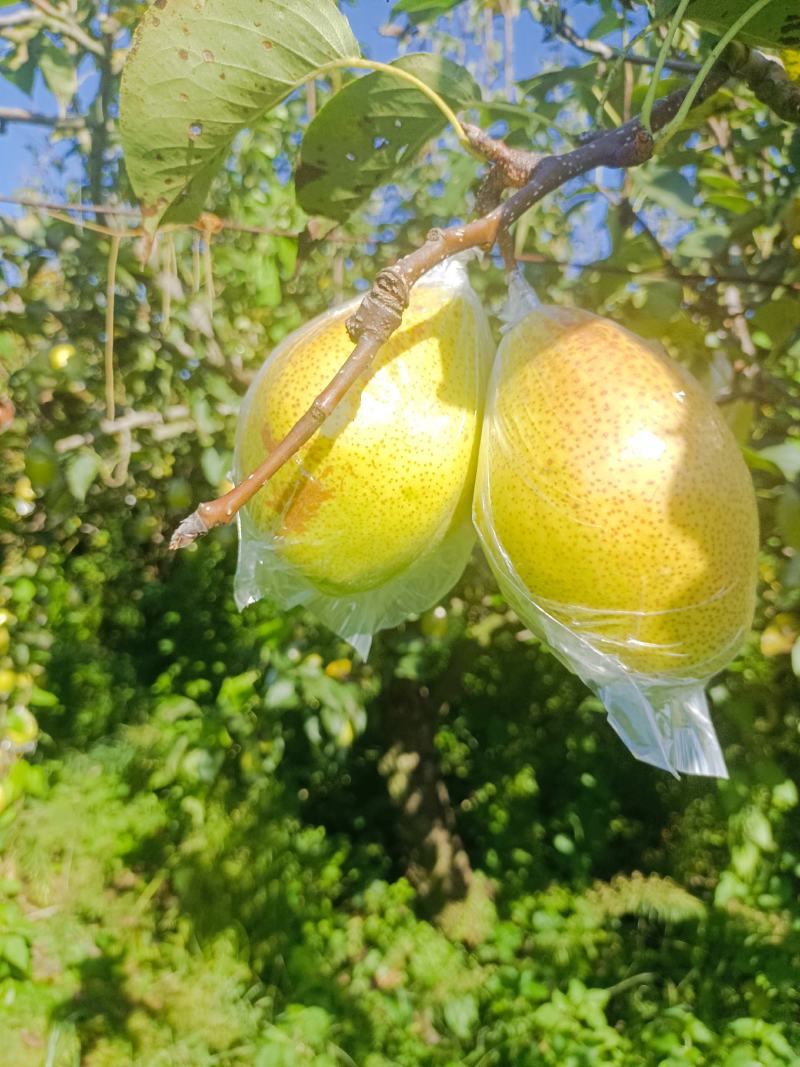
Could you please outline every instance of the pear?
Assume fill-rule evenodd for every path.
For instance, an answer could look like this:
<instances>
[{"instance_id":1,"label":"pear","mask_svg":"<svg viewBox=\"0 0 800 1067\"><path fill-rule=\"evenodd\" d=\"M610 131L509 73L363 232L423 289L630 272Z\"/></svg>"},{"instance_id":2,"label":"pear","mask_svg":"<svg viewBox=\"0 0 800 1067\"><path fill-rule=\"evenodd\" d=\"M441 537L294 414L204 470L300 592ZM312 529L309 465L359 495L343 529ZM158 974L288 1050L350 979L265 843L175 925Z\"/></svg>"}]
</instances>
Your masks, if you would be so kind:
<instances>
[{"instance_id":1,"label":"pear","mask_svg":"<svg viewBox=\"0 0 800 1067\"><path fill-rule=\"evenodd\" d=\"M254 585L283 604L305 603L345 638L394 624L409 613L427 610L459 578L475 539L469 517L485 384L493 353L487 319L460 263L421 280L413 290L401 326L381 348L370 371L349 392L316 436L258 492L246 509L244 534L260 546L257 571L241 562L236 598L245 603L254 598ZM245 397L237 431L236 476L248 475L308 408L353 349L344 324L358 300L316 318L282 342L268 358Z\"/></svg>"},{"instance_id":2,"label":"pear","mask_svg":"<svg viewBox=\"0 0 800 1067\"><path fill-rule=\"evenodd\" d=\"M565 647L576 638L583 650L565 658L594 664L583 671L601 687L612 677L637 677L653 683L707 679L730 661L749 629L754 609L758 544L757 512L753 486L739 448L715 405L688 371L621 326L582 310L544 306L528 314L503 338L490 385L475 499L475 523L498 580L515 609L534 631L541 634L543 620L561 624Z\"/></svg>"}]
</instances>

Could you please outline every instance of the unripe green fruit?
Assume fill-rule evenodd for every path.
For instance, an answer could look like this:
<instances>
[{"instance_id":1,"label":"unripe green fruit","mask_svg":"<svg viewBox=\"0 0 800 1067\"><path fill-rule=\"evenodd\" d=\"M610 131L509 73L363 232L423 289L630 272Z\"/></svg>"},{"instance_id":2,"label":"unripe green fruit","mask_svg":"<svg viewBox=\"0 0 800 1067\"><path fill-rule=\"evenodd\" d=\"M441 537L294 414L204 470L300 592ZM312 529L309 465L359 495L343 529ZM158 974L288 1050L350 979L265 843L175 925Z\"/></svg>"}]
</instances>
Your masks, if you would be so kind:
<instances>
[{"instance_id":1,"label":"unripe green fruit","mask_svg":"<svg viewBox=\"0 0 800 1067\"><path fill-rule=\"evenodd\" d=\"M707 678L728 663L749 627L753 613L757 567L758 531L754 489L739 449L718 410L689 373L619 325L583 311L546 306L529 314L505 337L496 364L483 438L475 508L476 524L502 588L522 618L537 630L532 602L600 652L638 674L676 679Z\"/></svg>"}]
</instances>

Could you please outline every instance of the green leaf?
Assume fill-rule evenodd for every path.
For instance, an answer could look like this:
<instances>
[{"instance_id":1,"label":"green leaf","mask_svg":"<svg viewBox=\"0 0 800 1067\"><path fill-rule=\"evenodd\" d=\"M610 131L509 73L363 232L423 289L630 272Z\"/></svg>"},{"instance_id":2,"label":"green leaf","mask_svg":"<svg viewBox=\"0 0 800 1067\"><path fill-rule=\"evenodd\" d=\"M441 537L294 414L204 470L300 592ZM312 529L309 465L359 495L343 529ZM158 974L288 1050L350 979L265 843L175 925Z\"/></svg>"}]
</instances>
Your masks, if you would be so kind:
<instances>
[{"instance_id":1,"label":"green leaf","mask_svg":"<svg viewBox=\"0 0 800 1067\"><path fill-rule=\"evenodd\" d=\"M0 957L4 958L9 964L19 972L23 974L28 973L30 962L30 948L25 938L17 934L6 934L0 941Z\"/></svg>"},{"instance_id":2,"label":"green leaf","mask_svg":"<svg viewBox=\"0 0 800 1067\"><path fill-rule=\"evenodd\" d=\"M74 60L64 49L51 45L43 49L39 61L39 67L48 88L56 98L62 116L72 100L77 90L77 70Z\"/></svg>"},{"instance_id":3,"label":"green leaf","mask_svg":"<svg viewBox=\"0 0 800 1067\"><path fill-rule=\"evenodd\" d=\"M199 717L202 713L198 704L190 698L179 694L174 694L160 699L154 709L154 715L168 723L172 723L184 718Z\"/></svg>"},{"instance_id":4,"label":"green leaf","mask_svg":"<svg viewBox=\"0 0 800 1067\"><path fill-rule=\"evenodd\" d=\"M776 526L784 544L794 549L800 549L800 493L791 486L785 486L780 495L776 511Z\"/></svg>"},{"instance_id":5,"label":"green leaf","mask_svg":"<svg viewBox=\"0 0 800 1067\"><path fill-rule=\"evenodd\" d=\"M715 192L706 197L707 203L731 212L735 214L744 214L753 209L754 204L748 200L744 195L720 192Z\"/></svg>"},{"instance_id":6,"label":"green leaf","mask_svg":"<svg viewBox=\"0 0 800 1067\"><path fill-rule=\"evenodd\" d=\"M699 169L697 176L699 181L710 188L718 191L739 193L741 188L741 184L728 175L712 169Z\"/></svg>"},{"instance_id":7,"label":"green leaf","mask_svg":"<svg viewBox=\"0 0 800 1067\"><path fill-rule=\"evenodd\" d=\"M128 175L149 216L147 225L153 230L160 221L190 222L201 212L212 180L226 159L235 136L286 97L318 69L337 60L359 57L359 48L348 23L332 0L209 0L203 6L183 0L156 0L140 22L123 72L120 101L120 128Z\"/></svg>"},{"instance_id":8,"label":"green leaf","mask_svg":"<svg viewBox=\"0 0 800 1067\"><path fill-rule=\"evenodd\" d=\"M253 282L259 306L272 308L279 306L282 294L280 275L276 259L272 257L264 257L254 265Z\"/></svg>"},{"instance_id":9,"label":"green leaf","mask_svg":"<svg viewBox=\"0 0 800 1067\"><path fill-rule=\"evenodd\" d=\"M418 89L385 72L376 72L352 81L333 97L320 111L306 131L295 179L299 204L308 212L343 221L379 186L389 181L425 144L445 127L447 121L434 103ZM469 74L456 64L442 57L429 54L416 54L401 58L392 65L409 72L436 91L453 108L459 111L480 100L480 89Z\"/></svg>"},{"instance_id":10,"label":"green leaf","mask_svg":"<svg viewBox=\"0 0 800 1067\"><path fill-rule=\"evenodd\" d=\"M656 319L665 322L669 321L681 308L683 297L683 286L680 282L669 279L657 279L649 280L645 279L638 283L639 287L633 296L634 307L645 309L647 313Z\"/></svg>"},{"instance_id":11,"label":"green leaf","mask_svg":"<svg viewBox=\"0 0 800 1067\"><path fill-rule=\"evenodd\" d=\"M739 40L751 45L775 49L781 47L788 48L800 45L800 20L796 0L771 0L743 29L737 36ZM694 0L689 4L685 17L721 36L753 5L753 0ZM669 5L657 5L657 11L666 6L676 7L674 2Z\"/></svg>"},{"instance_id":12,"label":"green leaf","mask_svg":"<svg viewBox=\"0 0 800 1067\"><path fill-rule=\"evenodd\" d=\"M0 63L0 70L3 76L22 92L29 96L32 95L34 84L44 40L44 36L37 36L19 43L15 51Z\"/></svg>"},{"instance_id":13,"label":"green leaf","mask_svg":"<svg viewBox=\"0 0 800 1067\"><path fill-rule=\"evenodd\" d=\"M800 472L800 439L786 439L783 443L758 450L758 455L776 465L787 480L792 481Z\"/></svg>"},{"instance_id":14,"label":"green leaf","mask_svg":"<svg viewBox=\"0 0 800 1067\"><path fill-rule=\"evenodd\" d=\"M730 233L727 227L717 224L709 225L700 224L694 228L680 241L677 250L680 255L690 258L710 259L716 256L730 244Z\"/></svg>"},{"instance_id":15,"label":"green leaf","mask_svg":"<svg viewBox=\"0 0 800 1067\"><path fill-rule=\"evenodd\" d=\"M443 1008L444 1019L448 1027L460 1041L466 1042L470 1040L479 1020L479 1013L477 1001L473 994L466 993L446 1001Z\"/></svg>"},{"instance_id":16,"label":"green leaf","mask_svg":"<svg viewBox=\"0 0 800 1067\"><path fill-rule=\"evenodd\" d=\"M400 0L391 10L391 17L395 18L398 14L405 14L408 18L410 25L414 26L422 22L431 20L447 13L464 0Z\"/></svg>"},{"instance_id":17,"label":"green leaf","mask_svg":"<svg viewBox=\"0 0 800 1067\"><path fill-rule=\"evenodd\" d=\"M89 488L93 483L101 467L100 457L91 449L82 449L67 460L66 471L66 479L69 489L76 501L83 503Z\"/></svg>"},{"instance_id":18,"label":"green leaf","mask_svg":"<svg viewBox=\"0 0 800 1067\"><path fill-rule=\"evenodd\" d=\"M542 100L548 92L559 87L569 85L581 85L591 86L597 84L597 61L591 61L581 66L560 68L539 74L518 83L521 93L526 96L533 95Z\"/></svg>"},{"instance_id":19,"label":"green leaf","mask_svg":"<svg viewBox=\"0 0 800 1067\"><path fill-rule=\"evenodd\" d=\"M653 166L632 172L635 192L680 218L696 218L694 202L695 191L685 177L677 171L665 166Z\"/></svg>"}]
</instances>

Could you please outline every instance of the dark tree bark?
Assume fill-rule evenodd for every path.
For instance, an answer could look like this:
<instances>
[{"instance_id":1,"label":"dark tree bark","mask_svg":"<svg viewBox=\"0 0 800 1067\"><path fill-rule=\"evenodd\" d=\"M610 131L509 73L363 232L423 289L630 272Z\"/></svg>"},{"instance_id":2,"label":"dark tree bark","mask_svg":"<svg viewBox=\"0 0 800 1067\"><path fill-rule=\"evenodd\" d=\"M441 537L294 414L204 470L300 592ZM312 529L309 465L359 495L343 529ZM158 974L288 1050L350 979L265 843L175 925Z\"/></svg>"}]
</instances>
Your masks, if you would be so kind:
<instances>
[{"instance_id":1,"label":"dark tree bark","mask_svg":"<svg viewBox=\"0 0 800 1067\"><path fill-rule=\"evenodd\" d=\"M418 683L396 678L386 694L385 728L388 749L381 762L381 771L386 778L389 794L399 813L399 833L406 852L407 874L430 913L437 914L448 902L466 899L474 877L469 859L456 829L456 821L447 786L441 775L435 741L438 717L437 711L426 690Z\"/></svg>"}]
</instances>

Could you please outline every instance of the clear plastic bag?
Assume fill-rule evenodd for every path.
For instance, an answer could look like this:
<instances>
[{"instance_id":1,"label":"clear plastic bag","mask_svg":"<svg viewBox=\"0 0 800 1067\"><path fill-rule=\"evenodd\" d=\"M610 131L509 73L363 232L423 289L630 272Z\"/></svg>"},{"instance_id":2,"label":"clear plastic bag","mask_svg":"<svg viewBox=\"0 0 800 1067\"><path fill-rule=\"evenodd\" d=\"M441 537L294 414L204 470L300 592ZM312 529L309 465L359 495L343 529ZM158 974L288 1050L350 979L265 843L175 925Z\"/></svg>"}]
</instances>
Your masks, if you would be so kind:
<instances>
[{"instance_id":1,"label":"clear plastic bag","mask_svg":"<svg viewBox=\"0 0 800 1067\"><path fill-rule=\"evenodd\" d=\"M239 513L239 554L234 593L240 609L266 595L285 610L302 604L366 658L374 634L434 605L458 581L474 544L470 508L484 393L494 347L485 313L469 283L463 263L453 259L419 279L402 325L381 350L365 380L356 384L310 442ZM317 318L282 341L268 357L244 399L237 429L235 472L237 481L248 474L314 399L352 349L344 323L360 302L358 298Z\"/></svg>"},{"instance_id":2,"label":"clear plastic bag","mask_svg":"<svg viewBox=\"0 0 800 1067\"><path fill-rule=\"evenodd\" d=\"M649 344L618 325L583 311L541 306L522 279L515 278L505 315L506 333L498 351L488 392L474 502L474 519L483 548L504 595L526 625L603 700L609 722L636 758L671 772L726 777L726 768L710 716L703 685L735 655L749 628L754 607L758 541L755 494L739 449L714 405L688 373Z\"/></svg>"}]
</instances>

